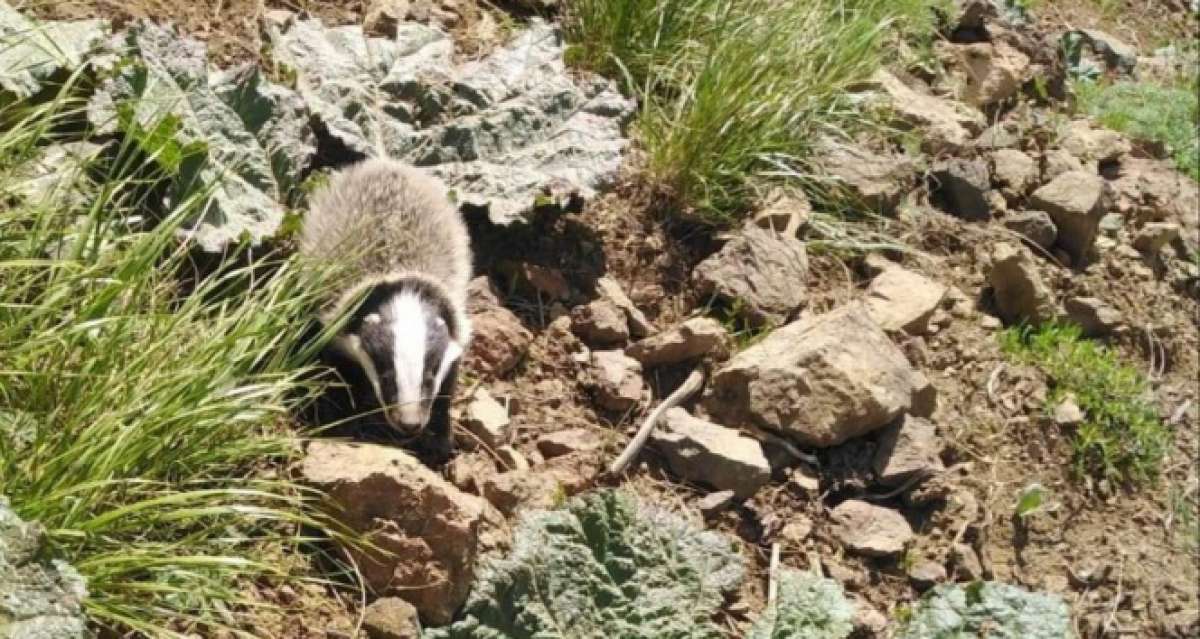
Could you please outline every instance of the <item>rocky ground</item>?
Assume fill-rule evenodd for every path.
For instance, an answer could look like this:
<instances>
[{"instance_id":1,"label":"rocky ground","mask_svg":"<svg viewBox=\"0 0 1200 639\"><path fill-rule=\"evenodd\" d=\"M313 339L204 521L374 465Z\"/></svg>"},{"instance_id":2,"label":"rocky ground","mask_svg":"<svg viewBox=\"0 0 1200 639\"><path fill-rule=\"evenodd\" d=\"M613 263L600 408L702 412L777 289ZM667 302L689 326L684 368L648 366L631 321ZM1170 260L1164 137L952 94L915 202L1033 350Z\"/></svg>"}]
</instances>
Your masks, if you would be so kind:
<instances>
[{"instance_id":1,"label":"rocky ground","mask_svg":"<svg viewBox=\"0 0 1200 639\"><path fill-rule=\"evenodd\" d=\"M1177 62L1149 54L1149 29L1192 29L1195 15L1166 1L1115 26L1088 3L1055 3L1031 24L997 12L992 3L968 1L934 51L948 73L926 77L881 70L862 96L890 113L914 144L862 140L822 145L820 166L850 194L885 217L862 224L885 231L902 250L848 251L809 241L819 212L800 194L778 193L743 227L715 237L708 229L661 216L637 173L637 149L629 149L615 184L579 205L516 227L480 217L473 225L480 264L470 299L475 335L456 412L460 452L445 468L429 469L398 449L320 441L310 444L296 475L329 492L351 527L369 530L396 558L355 557L365 582L379 598L364 608L371 636L404 636L417 612L428 626L448 623L466 596L480 556L506 545L512 524L523 509L553 506L596 485L621 485L733 537L757 571L723 613L729 636L740 636L765 602L768 562L776 545L786 566L817 569L841 583L858 605L857 636L888 637L888 621L937 583L993 579L1063 596L1082 637L1187 637L1199 635L1197 505L1200 408L1200 192L1160 151L1030 97L1037 77L1051 95L1062 90L1058 41L1070 27L1109 28L1113 33L1081 31L1097 63L1113 74L1148 73ZM998 335L1007 325L1072 320L1146 374L1173 440L1156 481L1136 486L1081 477L1072 470L1070 437L1081 416L1046 408L1053 380L1002 352ZM331 23L362 24L379 34L410 18L450 29L464 61L493 52L532 7L511 12L461 1L399 3L391 13L355 3L313 2L306 8ZM230 2L219 21L146 2L122 6L83 2L42 8L47 17L172 15L188 33L212 41L215 60L258 60L263 47L257 10L242 13ZM270 620L271 634L291 637L352 636L360 604L332 599L327 589L261 586L261 596L297 612ZM665 414L645 451L618 477L604 472L642 422L694 369L704 372L705 389ZM1014 516L1019 497L1034 482L1045 488L1046 507L1027 519Z\"/></svg>"}]
</instances>

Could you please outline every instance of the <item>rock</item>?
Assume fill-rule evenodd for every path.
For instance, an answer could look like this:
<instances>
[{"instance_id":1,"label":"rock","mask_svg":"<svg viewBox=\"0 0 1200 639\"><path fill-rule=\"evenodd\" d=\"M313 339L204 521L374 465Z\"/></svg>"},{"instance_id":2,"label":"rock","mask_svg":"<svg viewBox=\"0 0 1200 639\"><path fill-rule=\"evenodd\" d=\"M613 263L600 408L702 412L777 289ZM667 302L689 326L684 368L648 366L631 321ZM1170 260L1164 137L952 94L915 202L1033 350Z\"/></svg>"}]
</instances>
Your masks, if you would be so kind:
<instances>
[{"instance_id":1,"label":"rock","mask_svg":"<svg viewBox=\"0 0 1200 639\"><path fill-rule=\"evenodd\" d=\"M726 243L722 249L696 266L692 275L701 296L714 296L729 303L749 321L757 326L782 324L805 302L807 295L806 279L808 272L808 261L804 243L793 237L788 237L750 225L743 229L741 233Z\"/></svg>"},{"instance_id":2,"label":"rock","mask_svg":"<svg viewBox=\"0 0 1200 639\"><path fill-rule=\"evenodd\" d=\"M45 559L48 544L44 528L37 524L22 521L10 508L7 499L0 495L0 637L7 639L85 639L92 636L83 608L88 592L85 580L75 569L63 561ZM5 16L0 9L0 19Z\"/></svg>"},{"instance_id":3,"label":"rock","mask_svg":"<svg viewBox=\"0 0 1200 639\"><path fill-rule=\"evenodd\" d=\"M1027 154L1015 149L998 149L989 155L992 175L992 184L999 188L1009 201L1016 201L1025 196L1037 185L1040 171L1036 161Z\"/></svg>"},{"instance_id":4,"label":"rock","mask_svg":"<svg viewBox=\"0 0 1200 639\"><path fill-rule=\"evenodd\" d=\"M1081 29L1068 32L1063 35L1064 50L1068 55L1068 64L1077 68L1081 67L1083 50L1087 49L1101 57L1106 68L1125 74L1132 74L1136 66L1138 58L1136 49L1108 33L1095 29Z\"/></svg>"},{"instance_id":5,"label":"rock","mask_svg":"<svg viewBox=\"0 0 1200 639\"><path fill-rule=\"evenodd\" d=\"M630 334L634 337L643 338L654 333L654 328L644 314L626 294L618 282L612 278L606 276L598 279L596 283L596 290L599 295L613 304L625 313Z\"/></svg>"},{"instance_id":6,"label":"rock","mask_svg":"<svg viewBox=\"0 0 1200 639\"><path fill-rule=\"evenodd\" d=\"M935 199L947 213L972 221L988 221L991 217L991 208L988 201L987 194L990 188L990 179L986 161L981 159L970 160L956 158L939 162L933 171L933 194Z\"/></svg>"},{"instance_id":7,"label":"rock","mask_svg":"<svg viewBox=\"0 0 1200 639\"><path fill-rule=\"evenodd\" d=\"M989 280L994 292L995 303L1001 317L1008 324L1027 322L1035 325L1052 321L1057 315L1053 295L1043 281L1026 249L1015 244L1001 243L996 246L992 254L992 264Z\"/></svg>"},{"instance_id":8,"label":"rock","mask_svg":"<svg viewBox=\"0 0 1200 639\"><path fill-rule=\"evenodd\" d=\"M859 500L846 500L830 511L833 535L846 549L854 553L871 557L891 557L903 552L905 545L913 538L913 531L903 516L896 511Z\"/></svg>"},{"instance_id":9,"label":"rock","mask_svg":"<svg viewBox=\"0 0 1200 639\"><path fill-rule=\"evenodd\" d=\"M465 492L477 493L479 489L477 479L496 472L496 467L489 454L485 450L458 453L447 464L444 472L447 479L458 488Z\"/></svg>"},{"instance_id":10,"label":"rock","mask_svg":"<svg viewBox=\"0 0 1200 639\"><path fill-rule=\"evenodd\" d=\"M1087 418L1073 396L1068 396L1056 405L1053 416L1055 423L1061 426L1076 426L1082 423Z\"/></svg>"},{"instance_id":11,"label":"rock","mask_svg":"<svg viewBox=\"0 0 1200 639\"><path fill-rule=\"evenodd\" d=\"M639 361L644 367L651 367L677 364L713 353L722 356L728 352L730 338L724 327L716 320L704 317L695 317L669 330L630 345L626 350L627 355Z\"/></svg>"},{"instance_id":12,"label":"rock","mask_svg":"<svg viewBox=\"0 0 1200 639\"><path fill-rule=\"evenodd\" d=\"M498 448L495 452L498 459L504 470L512 470L521 471L530 469L530 463L521 453L512 446L506 445Z\"/></svg>"},{"instance_id":13,"label":"rock","mask_svg":"<svg viewBox=\"0 0 1200 639\"><path fill-rule=\"evenodd\" d=\"M496 270L511 281L514 286L532 295L538 295L547 301L564 301L571 299L571 286L561 270L554 268L523 262L519 262L508 260L502 260L496 266Z\"/></svg>"},{"instance_id":14,"label":"rock","mask_svg":"<svg viewBox=\"0 0 1200 639\"><path fill-rule=\"evenodd\" d=\"M533 336L523 325L518 317L501 304L488 278L484 276L471 281L468 296L468 310L472 327L472 336L464 368L483 375L498 377L505 375L515 367L524 356L533 340Z\"/></svg>"},{"instance_id":15,"label":"rock","mask_svg":"<svg viewBox=\"0 0 1200 639\"><path fill-rule=\"evenodd\" d=\"M994 124L987 128L974 139L970 146L981 151L988 151L1002 149L1019 149L1030 126L1024 121L1018 118L1009 117Z\"/></svg>"},{"instance_id":16,"label":"rock","mask_svg":"<svg viewBox=\"0 0 1200 639\"><path fill-rule=\"evenodd\" d=\"M873 321L886 331L904 331L912 335L921 335L927 332L930 319L947 293L946 287L923 276L895 265L887 268L873 279L867 290L865 305L867 313Z\"/></svg>"},{"instance_id":17,"label":"rock","mask_svg":"<svg viewBox=\"0 0 1200 639\"><path fill-rule=\"evenodd\" d=\"M915 163L906 156L891 154L880 154L864 148L836 142L828 138L818 142L816 151L818 158L814 163L835 184L844 191L846 195L874 212L884 215L892 215L904 196L916 182L917 169Z\"/></svg>"},{"instance_id":18,"label":"rock","mask_svg":"<svg viewBox=\"0 0 1200 639\"><path fill-rule=\"evenodd\" d=\"M1111 183L1117 195L1117 209L1141 223L1160 222L1173 222L1179 224L1181 234L1190 251L1200 249L1200 199L1200 184L1178 171L1170 161L1128 157L1121 163L1121 175Z\"/></svg>"},{"instance_id":19,"label":"rock","mask_svg":"<svg viewBox=\"0 0 1200 639\"><path fill-rule=\"evenodd\" d=\"M368 588L382 596L397 596L416 606L423 620L435 625L448 623L469 592L484 534L501 519L482 499L462 492L410 455L398 448L324 440L310 441L299 471L301 481L322 491L341 523L360 533L388 555L349 548Z\"/></svg>"},{"instance_id":20,"label":"rock","mask_svg":"<svg viewBox=\"0 0 1200 639\"><path fill-rule=\"evenodd\" d=\"M854 615L852 621L855 632L853 636L865 639L878 639L885 637L890 623L886 615L878 610L875 606L864 600L857 600L854 605Z\"/></svg>"},{"instance_id":21,"label":"rock","mask_svg":"<svg viewBox=\"0 0 1200 639\"><path fill-rule=\"evenodd\" d=\"M370 35L394 39L397 35L397 28L400 22L406 19L410 6L410 0L369 0L364 8L362 22L364 31Z\"/></svg>"},{"instance_id":22,"label":"rock","mask_svg":"<svg viewBox=\"0 0 1200 639\"><path fill-rule=\"evenodd\" d=\"M1067 299L1064 305L1067 314L1071 321L1077 324L1081 327L1084 337L1103 337L1110 334L1123 324L1123 318L1119 312L1098 298L1088 297L1073 297Z\"/></svg>"},{"instance_id":23,"label":"rock","mask_svg":"<svg viewBox=\"0 0 1200 639\"><path fill-rule=\"evenodd\" d=\"M770 481L770 467L761 442L736 430L693 417L686 410L676 407L666 412L659 428L652 433L651 439L664 455L672 472L683 479L711 486L719 490L731 490L739 498L751 497Z\"/></svg>"},{"instance_id":24,"label":"rock","mask_svg":"<svg viewBox=\"0 0 1200 639\"><path fill-rule=\"evenodd\" d=\"M888 71L880 69L872 78L871 84L879 88L886 97L886 101L901 124L923 130L923 150L932 154L962 149L970 143L974 135L982 131L987 123L985 116L978 110L962 103L942 99L913 90Z\"/></svg>"},{"instance_id":25,"label":"rock","mask_svg":"<svg viewBox=\"0 0 1200 639\"><path fill-rule=\"evenodd\" d=\"M1053 149L1043 153L1043 165L1042 178L1044 182L1049 182L1068 172L1084 171L1084 165L1079 159L1064 149Z\"/></svg>"},{"instance_id":26,"label":"rock","mask_svg":"<svg viewBox=\"0 0 1200 639\"><path fill-rule=\"evenodd\" d=\"M1095 127L1085 120L1073 120L1068 126L1059 140L1059 145L1087 166L1094 166L1102 162L1116 161L1131 152L1132 146L1128 139L1116 132L1108 129Z\"/></svg>"},{"instance_id":27,"label":"rock","mask_svg":"<svg viewBox=\"0 0 1200 639\"><path fill-rule=\"evenodd\" d=\"M539 438L536 445L538 450L544 458L548 460L553 458L580 452L591 452L602 448L605 444L595 431L585 428L570 428L546 434Z\"/></svg>"},{"instance_id":28,"label":"rock","mask_svg":"<svg viewBox=\"0 0 1200 639\"><path fill-rule=\"evenodd\" d=\"M487 476L481 479L481 490L485 498L498 510L507 516L526 510L557 508L564 495L569 496L582 490L597 469L583 464L574 463L571 467L551 465L538 466L528 470L506 472ZM555 462L574 462L572 457L561 457Z\"/></svg>"},{"instance_id":29,"label":"rock","mask_svg":"<svg viewBox=\"0 0 1200 639\"><path fill-rule=\"evenodd\" d=\"M883 430L878 442L873 465L877 480L882 484L889 486L898 486L915 476L931 475L944 471L944 466L940 457L941 443L937 436L935 425L926 419L910 416L906 416Z\"/></svg>"},{"instance_id":30,"label":"rock","mask_svg":"<svg viewBox=\"0 0 1200 639\"><path fill-rule=\"evenodd\" d=\"M811 534L813 529L813 523L807 516L800 514L796 514L780 531L779 535L781 539L785 541L793 547L801 547Z\"/></svg>"},{"instance_id":31,"label":"rock","mask_svg":"<svg viewBox=\"0 0 1200 639\"><path fill-rule=\"evenodd\" d=\"M383 597L369 604L364 610L362 623L369 639L420 639L421 635L417 611L411 604L397 597Z\"/></svg>"},{"instance_id":32,"label":"rock","mask_svg":"<svg viewBox=\"0 0 1200 639\"><path fill-rule=\"evenodd\" d=\"M937 407L937 390L925 374L919 371L914 371L913 379L914 383L914 388L912 396L912 405L908 414L918 417L931 418Z\"/></svg>"},{"instance_id":33,"label":"rock","mask_svg":"<svg viewBox=\"0 0 1200 639\"><path fill-rule=\"evenodd\" d=\"M976 33L984 29L986 20L995 14L994 7L986 0L955 0L946 7L951 13L947 21L952 27L955 34L967 32Z\"/></svg>"},{"instance_id":34,"label":"rock","mask_svg":"<svg viewBox=\"0 0 1200 639\"><path fill-rule=\"evenodd\" d=\"M940 563L928 560L921 560L916 562L907 569L907 575L912 583L918 590L923 591L946 581L948 576L945 567Z\"/></svg>"},{"instance_id":35,"label":"rock","mask_svg":"<svg viewBox=\"0 0 1200 639\"><path fill-rule=\"evenodd\" d=\"M985 577L980 560L974 549L967 545L962 543L957 543L952 545L950 554L951 560L957 574L962 578L972 581L982 580Z\"/></svg>"},{"instance_id":36,"label":"rock","mask_svg":"<svg viewBox=\"0 0 1200 639\"><path fill-rule=\"evenodd\" d=\"M595 380L595 399L602 408L613 411L624 412L634 407L642 400L645 388L641 365L638 361L626 356L622 351L597 351L592 353L591 363Z\"/></svg>"},{"instance_id":37,"label":"rock","mask_svg":"<svg viewBox=\"0 0 1200 639\"><path fill-rule=\"evenodd\" d=\"M880 428L910 409L918 378L901 351L889 340L885 332L869 318L862 304L850 304L823 315L804 318L770 333L766 338L738 354L714 374L704 404L714 418L729 425L750 424L786 435L804 446L829 447Z\"/></svg>"},{"instance_id":38,"label":"rock","mask_svg":"<svg viewBox=\"0 0 1200 639\"><path fill-rule=\"evenodd\" d=\"M936 52L947 69L949 82L953 95L967 104L977 107L991 106L1009 99L1016 95L1031 76L1030 58L1001 40L965 44L956 44L948 42L936 42Z\"/></svg>"},{"instance_id":39,"label":"rock","mask_svg":"<svg viewBox=\"0 0 1200 639\"><path fill-rule=\"evenodd\" d=\"M1009 215L1004 219L1004 226L1010 230L1020 235L1029 243L1042 249L1047 250L1051 249L1057 240L1058 230L1048 213L1043 211L1030 210L1016 212Z\"/></svg>"},{"instance_id":40,"label":"rock","mask_svg":"<svg viewBox=\"0 0 1200 639\"><path fill-rule=\"evenodd\" d=\"M1134 248L1146 255L1155 255L1180 236L1180 225L1170 222L1153 222L1145 225L1138 231L1132 242Z\"/></svg>"},{"instance_id":41,"label":"rock","mask_svg":"<svg viewBox=\"0 0 1200 639\"><path fill-rule=\"evenodd\" d=\"M484 57L457 62L453 38L441 30L410 21L400 22L394 38L369 38L355 25L326 28L317 19L298 18L267 24L270 66L295 76L313 115L334 140L354 154L375 155L378 139L385 154L426 168L444 181L464 206L485 211L492 222L501 225L524 219L535 203L563 208L579 198L588 198L615 178L627 141L621 131L636 105L621 95L614 83L591 74L568 70L563 58L566 43L557 35L556 27L537 18Z\"/></svg>"},{"instance_id":42,"label":"rock","mask_svg":"<svg viewBox=\"0 0 1200 639\"><path fill-rule=\"evenodd\" d=\"M796 237L801 229L807 225L812 212L812 206L807 197L800 191L785 193L776 193L768 197L768 203L753 215L752 222L759 227L776 232L789 237Z\"/></svg>"},{"instance_id":43,"label":"rock","mask_svg":"<svg viewBox=\"0 0 1200 639\"><path fill-rule=\"evenodd\" d=\"M1107 211L1109 198L1108 189L1102 178L1095 174L1084 172L1067 172L1035 191L1030 199L1031 207L1048 213L1058 229L1058 245L1065 249L1075 263L1082 263L1093 244L1099 228L1099 221Z\"/></svg>"},{"instance_id":44,"label":"rock","mask_svg":"<svg viewBox=\"0 0 1200 639\"><path fill-rule=\"evenodd\" d=\"M485 388L478 388L468 401L461 424L471 436L466 438L467 449L479 444L493 450L507 443L510 437L510 420L508 408L499 402Z\"/></svg>"},{"instance_id":45,"label":"rock","mask_svg":"<svg viewBox=\"0 0 1200 639\"><path fill-rule=\"evenodd\" d=\"M586 344L603 347L624 343L631 336L626 313L609 299L598 299L572 310L572 329Z\"/></svg>"},{"instance_id":46,"label":"rock","mask_svg":"<svg viewBox=\"0 0 1200 639\"><path fill-rule=\"evenodd\" d=\"M789 475L788 480L789 485L793 486L806 493L816 494L820 489L820 477L816 470L803 463L795 467Z\"/></svg>"},{"instance_id":47,"label":"rock","mask_svg":"<svg viewBox=\"0 0 1200 639\"><path fill-rule=\"evenodd\" d=\"M713 518L731 506L736 496L732 490L723 490L721 491L713 492L706 495L697 502L697 506L703 516L707 519Z\"/></svg>"}]
</instances>

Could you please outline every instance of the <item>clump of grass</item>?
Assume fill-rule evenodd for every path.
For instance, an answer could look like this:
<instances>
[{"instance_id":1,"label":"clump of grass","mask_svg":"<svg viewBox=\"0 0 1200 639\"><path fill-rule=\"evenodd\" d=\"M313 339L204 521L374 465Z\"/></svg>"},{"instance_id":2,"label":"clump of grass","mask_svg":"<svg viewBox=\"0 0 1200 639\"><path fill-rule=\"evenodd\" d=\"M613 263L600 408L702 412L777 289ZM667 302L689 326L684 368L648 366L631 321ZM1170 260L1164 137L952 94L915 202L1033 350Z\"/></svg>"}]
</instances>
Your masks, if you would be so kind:
<instances>
[{"instance_id":1,"label":"clump of grass","mask_svg":"<svg viewBox=\"0 0 1200 639\"><path fill-rule=\"evenodd\" d=\"M1068 395L1072 395L1085 414L1085 421L1078 426L1073 438L1074 464L1077 473L1141 483L1158 477L1161 462L1171 442L1172 434L1147 399L1148 391L1146 380L1138 370L1121 362L1115 352L1093 341L1083 339L1078 326L1050 324L1034 330L1014 327L1001 333L1002 350L1017 360L1035 365L1051 377L1052 389L1047 406L1050 410Z\"/></svg>"},{"instance_id":2,"label":"clump of grass","mask_svg":"<svg viewBox=\"0 0 1200 639\"><path fill-rule=\"evenodd\" d=\"M129 222L146 212L157 163L128 143L111 147L96 160L63 175L79 198L7 197L0 204L0 486L20 516L46 526L55 554L74 565L88 580L87 614L101 626L148 636L182 636L244 625L247 606L244 587L251 579L300 577L268 559L272 548L295 551L307 541L301 529L333 529L315 514L310 494L286 481L266 479L261 470L292 456L296 442L281 425L316 390L307 380L305 366L317 346L300 338L320 292L320 275L292 260L225 265L191 283L186 295L175 275L189 257L175 237L182 221L200 208L208 194L201 190L166 213L149 229ZM64 94L49 105L4 114L15 125L0 133L0 193L18 193L30 163L81 108Z\"/></svg>"},{"instance_id":3,"label":"clump of grass","mask_svg":"<svg viewBox=\"0 0 1200 639\"><path fill-rule=\"evenodd\" d=\"M1074 90L1081 111L1094 117L1104 126L1136 138L1164 145L1180 170L1200 182L1200 100L1197 96L1200 84L1194 76L1169 87L1148 82L1119 81L1112 83L1081 80L1075 83Z\"/></svg>"},{"instance_id":4,"label":"clump of grass","mask_svg":"<svg viewBox=\"0 0 1200 639\"><path fill-rule=\"evenodd\" d=\"M620 77L642 104L635 131L647 154L647 179L662 187L680 207L712 222L726 222L740 214L753 199L755 179L778 173L797 173L818 134L844 132L853 127L860 111L846 99L850 88L866 79L879 65L890 27L898 26L931 38L937 21L929 2L888 2L883 0L788 2L768 0L583 0L573 3L565 25L575 63Z\"/></svg>"}]
</instances>

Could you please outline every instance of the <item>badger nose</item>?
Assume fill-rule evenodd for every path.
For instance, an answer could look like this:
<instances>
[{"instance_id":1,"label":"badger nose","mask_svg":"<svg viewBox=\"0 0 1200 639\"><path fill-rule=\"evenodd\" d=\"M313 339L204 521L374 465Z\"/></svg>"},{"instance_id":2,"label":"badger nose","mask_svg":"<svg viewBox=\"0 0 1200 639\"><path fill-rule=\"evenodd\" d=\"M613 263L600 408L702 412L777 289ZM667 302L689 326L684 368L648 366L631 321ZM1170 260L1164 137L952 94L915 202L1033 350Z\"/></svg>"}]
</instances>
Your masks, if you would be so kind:
<instances>
[{"instance_id":1,"label":"badger nose","mask_svg":"<svg viewBox=\"0 0 1200 639\"><path fill-rule=\"evenodd\" d=\"M415 434L421 430L424 426L424 418L420 406L408 405L401 405L390 408L387 413L389 423L395 428L405 434Z\"/></svg>"}]
</instances>

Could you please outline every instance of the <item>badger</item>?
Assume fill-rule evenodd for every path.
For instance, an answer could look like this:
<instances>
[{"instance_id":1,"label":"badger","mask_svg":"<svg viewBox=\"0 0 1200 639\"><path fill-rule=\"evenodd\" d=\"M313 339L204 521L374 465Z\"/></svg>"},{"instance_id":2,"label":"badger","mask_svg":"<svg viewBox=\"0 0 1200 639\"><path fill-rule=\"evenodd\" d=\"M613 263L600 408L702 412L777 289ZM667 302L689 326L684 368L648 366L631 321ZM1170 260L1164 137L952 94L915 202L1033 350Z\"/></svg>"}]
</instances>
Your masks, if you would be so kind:
<instances>
[{"instance_id":1,"label":"badger","mask_svg":"<svg viewBox=\"0 0 1200 639\"><path fill-rule=\"evenodd\" d=\"M473 258L467 228L457 208L449 201L443 184L415 168L391 159L366 159L340 171L313 193L298 238L298 253L306 258L335 266L335 293L320 309L319 325L345 321L325 350L324 358L340 375L358 413L351 421L389 427L407 439L426 438L434 458L444 461L452 450L449 408L457 383L459 362L469 344L471 328L465 309Z\"/></svg>"}]
</instances>

